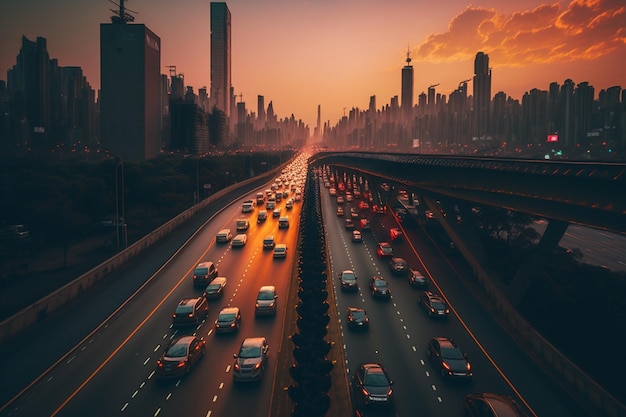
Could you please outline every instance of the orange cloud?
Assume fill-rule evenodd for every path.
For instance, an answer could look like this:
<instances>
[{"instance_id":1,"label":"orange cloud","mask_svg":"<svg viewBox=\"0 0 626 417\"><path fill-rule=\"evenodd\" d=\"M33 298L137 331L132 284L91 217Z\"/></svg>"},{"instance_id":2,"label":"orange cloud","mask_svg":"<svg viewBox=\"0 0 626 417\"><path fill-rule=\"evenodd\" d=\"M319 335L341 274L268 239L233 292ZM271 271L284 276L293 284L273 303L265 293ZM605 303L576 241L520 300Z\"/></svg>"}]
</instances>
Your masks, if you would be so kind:
<instances>
[{"instance_id":1,"label":"orange cloud","mask_svg":"<svg viewBox=\"0 0 626 417\"><path fill-rule=\"evenodd\" d=\"M427 37L412 55L415 61L434 62L445 62L471 60L479 50L489 54L492 61L504 66L523 66L539 63L562 62L581 60L593 60L626 46L626 6L622 0L572 0L564 11L559 3L541 5L532 10L516 12L509 16L492 9L469 6L451 21L446 32L433 34Z\"/></svg>"}]
</instances>

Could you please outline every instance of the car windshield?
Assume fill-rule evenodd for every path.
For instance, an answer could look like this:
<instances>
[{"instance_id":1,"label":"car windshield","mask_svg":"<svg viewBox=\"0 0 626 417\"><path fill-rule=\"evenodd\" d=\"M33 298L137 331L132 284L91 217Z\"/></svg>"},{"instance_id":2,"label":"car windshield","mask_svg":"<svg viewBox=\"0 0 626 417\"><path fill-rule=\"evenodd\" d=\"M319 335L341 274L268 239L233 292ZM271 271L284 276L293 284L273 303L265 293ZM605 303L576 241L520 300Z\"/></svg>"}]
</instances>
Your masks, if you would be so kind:
<instances>
[{"instance_id":1,"label":"car windshield","mask_svg":"<svg viewBox=\"0 0 626 417\"><path fill-rule=\"evenodd\" d=\"M442 348L441 351L441 355L443 358L450 359L463 359L464 357L462 353L458 348L449 347L447 348Z\"/></svg>"},{"instance_id":2,"label":"car windshield","mask_svg":"<svg viewBox=\"0 0 626 417\"><path fill-rule=\"evenodd\" d=\"M344 273L342 277L342 278L344 281L348 281L355 280L355 276L353 274L349 273Z\"/></svg>"},{"instance_id":3,"label":"car windshield","mask_svg":"<svg viewBox=\"0 0 626 417\"><path fill-rule=\"evenodd\" d=\"M381 247L383 252L386 253L390 253L392 252L392 248L388 246L383 246Z\"/></svg>"},{"instance_id":4,"label":"car windshield","mask_svg":"<svg viewBox=\"0 0 626 417\"><path fill-rule=\"evenodd\" d=\"M181 305L177 307L175 312L178 314L185 314L190 313L193 311L193 307L191 306L185 305Z\"/></svg>"},{"instance_id":5,"label":"car windshield","mask_svg":"<svg viewBox=\"0 0 626 417\"><path fill-rule=\"evenodd\" d=\"M361 311L354 311L353 310L352 315L355 320L361 320L365 318L365 312Z\"/></svg>"},{"instance_id":6,"label":"car windshield","mask_svg":"<svg viewBox=\"0 0 626 417\"><path fill-rule=\"evenodd\" d=\"M374 282L374 286L383 288L387 286L386 282L382 280L375 280Z\"/></svg>"},{"instance_id":7,"label":"car windshield","mask_svg":"<svg viewBox=\"0 0 626 417\"><path fill-rule=\"evenodd\" d=\"M230 322L234 320L235 318L235 314L233 313L223 313L218 316L218 321L221 322Z\"/></svg>"},{"instance_id":8,"label":"car windshield","mask_svg":"<svg viewBox=\"0 0 626 417\"><path fill-rule=\"evenodd\" d=\"M188 344L179 342L169 347L166 353L167 358L168 357L182 357L186 356L187 352L187 345Z\"/></svg>"},{"instance_id":9,"label":"car windshield","mask_svg":"<svg viewBox=\"0 0 626 417\"><path fill-rule=\"evenodd\" d=\"M445 308L445 306L442 302L438 301L432 301L431 303L432 307L438 310L446 309Z\"/></svg>"},{"instance_id":10,"label":"car windshield","mask_svg":"<svg viewBox=\"0 0 626 417\"><path fill-rule=\"evenodd\" d=\"M258 300L270 300L274 298L274 296L273 292L267 291L263 291L265 292L260 292L258 296Z\"/></svg>"},{"instance_id":11,"label":"car windshield","mask_svg":"<svg viewBox=\"0 0 626 417\"><path fill-rule=\"evenodd\" d=\"M209 290L216 290L220 289L221 285L219 284L212 284L208 285L206 289Z\"/></svg>"},{"instance_id":12,"label":"car windshield","mask_svg":"<svg viewBox=\"0 0 626 417\"><path fill-rule=\"evenodd\" d=\"M207 275L208 273L208 268L197 268L194 273L196 274L194 275Z\"/></svg>"},{"instance_id":13,"label":"car windshield","mask_svg":"<svg viewBox=\"0 0 626 417\"><path fill-rule=\"evenodd\" d=\"M261 355L261 350L259 346L242 346L241 348L238 356L241 358L253 358L260 357Z\"/></svg>"},{"instance_id":14,"label":"car windshield","mask_svg":"<svg viewBox=\"0 0 626 417\"><path fill-rule=\"evenodd\" d=\"M280 253L284 252L285 248L281 247L276 247L275 250L276 253Z\"/></svg>"},{"instance_id":15,"label":"car windshield","mask_svg":"<svg viewBox=\"0 0 626 417\"><path fill-rule=\"evenodd\" d=\"M366 373L364 383L365 385L369 386L384 387L389 385L387 378L382 372L374 371L376 372L370 372Z\"/></svg>"}]
</instances>

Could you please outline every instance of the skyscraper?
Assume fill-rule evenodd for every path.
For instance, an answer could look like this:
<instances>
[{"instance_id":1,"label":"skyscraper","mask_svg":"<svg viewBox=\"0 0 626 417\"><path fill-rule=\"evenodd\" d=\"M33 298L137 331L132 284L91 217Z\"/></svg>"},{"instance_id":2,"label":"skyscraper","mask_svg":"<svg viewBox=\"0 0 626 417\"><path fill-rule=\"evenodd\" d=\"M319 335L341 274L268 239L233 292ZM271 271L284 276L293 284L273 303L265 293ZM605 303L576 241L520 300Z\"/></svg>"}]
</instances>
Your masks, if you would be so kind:
<instances>
[{"instance_id":1,"label":"skyscraper","mask_svg":"<svg viewBox=\"0 0 626 417\"><path fill-rule=\"evenodd\" d=\"M211 29L210 42L211 53L210 70L210 74L211 86L210 93L212 104L224 113L229 120L231 113L231 14L225 2L211 2L210 31Z\"/></svg>"},{"instance_id":2,"label":"skyscraper","mask_svg":"<svg viewBox=\"0 0 626 417\"><path fill-rule=\"evenodd\" d=\"M404 115L406 117L410 116L413 105L413 92L414 74L412 65L410 65L411 60L410 55L410 51L407 51L406 65L402 69L401 103L401 108Z\"/></svg>"},{"instance_id":3,"label":"skyscraper","mask_svg":"<svg viewBox=\"0 0 626 417\"><path fill-rule=\"evenodd\" d=\"M490 125L491 85L491 70L489 67L489 56L482 52L478 52L475 59L474 66L473 89L474 111L474 136L479 137L487 136L490 132Z\"/></svg>"},{"instance_id":4,"label":"skyscraper","mask_svg":"<svg viewBox=\"0 0 626 417\"><path fill-rule=\"evenodd\" d=\"M125 160L144 160L153 158L159 155L161 147L161 109L160 38L142 24L131 24L118 16L109 24L100 24L101 81L100 101L101 105L101 143L105 149L117 154Z\"/></svg>"}]
</instances>

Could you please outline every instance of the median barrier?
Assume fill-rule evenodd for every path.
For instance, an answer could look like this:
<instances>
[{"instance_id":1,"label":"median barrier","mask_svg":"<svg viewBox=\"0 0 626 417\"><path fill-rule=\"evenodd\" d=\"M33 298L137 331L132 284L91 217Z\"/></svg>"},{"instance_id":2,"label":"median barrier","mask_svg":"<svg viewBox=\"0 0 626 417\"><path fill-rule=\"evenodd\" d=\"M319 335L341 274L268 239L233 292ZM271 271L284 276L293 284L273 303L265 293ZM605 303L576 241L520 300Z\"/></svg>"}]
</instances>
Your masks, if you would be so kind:
<instances>
[{"instance_id":1,"label":"median barrier","mask_svg":"<svg viewBox=\"0 0 626 417\"><path fill-rule=\"evenodd\" d=\"M70 282L15 314L0 323L0 344L46 316L81 294L96 283L122 267L129 261L173 231L199 212L221 198L242 188L247 187L258 182L262 182L275 175L286 165L291 161L288 161L276 168L260 175L237 183L218 191L214 194L189 208L107 260L76 278Z\"/></svg>"}]
</instances>

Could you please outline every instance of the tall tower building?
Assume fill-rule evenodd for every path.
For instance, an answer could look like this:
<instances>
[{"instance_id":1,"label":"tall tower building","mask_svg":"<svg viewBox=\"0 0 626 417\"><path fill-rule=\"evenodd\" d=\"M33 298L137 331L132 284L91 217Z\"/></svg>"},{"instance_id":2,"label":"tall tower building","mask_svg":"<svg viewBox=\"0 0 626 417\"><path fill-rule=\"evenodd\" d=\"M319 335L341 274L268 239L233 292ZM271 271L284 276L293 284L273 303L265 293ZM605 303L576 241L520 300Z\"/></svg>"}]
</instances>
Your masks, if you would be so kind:
<instances>
[{"instance_id":1,"label":"tall tower building","mask_svg":"<svg viewBox=\"0 0 626 417\"><path fill-rule=\"evenodd\" d=\"M489 67L489 59L488 55L482 52L478 52L475 59L474 66L473 89L474 113L474 136L480 137L488 135L490 132L491 113L490 109L491 101L491 70Z\"/></svg>"},{"instance_id":2,"label":"tall tower building","mask_svg":"<svg viewBox=\"0 0 626 417\"><path fill-rule=\"evenodd\" d=\"M257 125L255 129L260 130L264 128L266 124L266 118L264 100L264 96L262 95L258 95L257 98Z\"/></svg>"},{"instance_id":3,"label":"tall tower building","mask_svg":"<svg viewBox=\"0 0 626 417\"><path fill-rule=\"evenodd\" d=\"M406 117L410 116L413 105L413 94L414 74L412 65L410 65L411 60L410 55L410 50L407 51L406 65L402 69L401 101L401 108L403 113Z\"/></svg>"},{"instance_id":4,"label":"tall tower building","mask_svg":"<svg viewBox=\"0 0 626 417\"><path fill-rule=\"evenodd\" d=\"M211 14L210 19L210 49L211 47L210 75L211 85L210 94L213 105L226 114L227 119L230 119L231 113L231 14L225 2L211 2L210 5Z\"/></svg>"},{"instance_id":5,"label":"tall tower building","mask_svg":"<svg viewBox=\"0 0 626 417\"><path fill-rule=\"evenodd\" d=\"M122 5L118 15L112 17L112 23L100 25L101 83L101 143L104 148L118 155L125 160L147 160L159 155L161 147L161 109L160 38L142 24L131 24L132 17L125 13Z\"/></svg>"}]
</instances>

